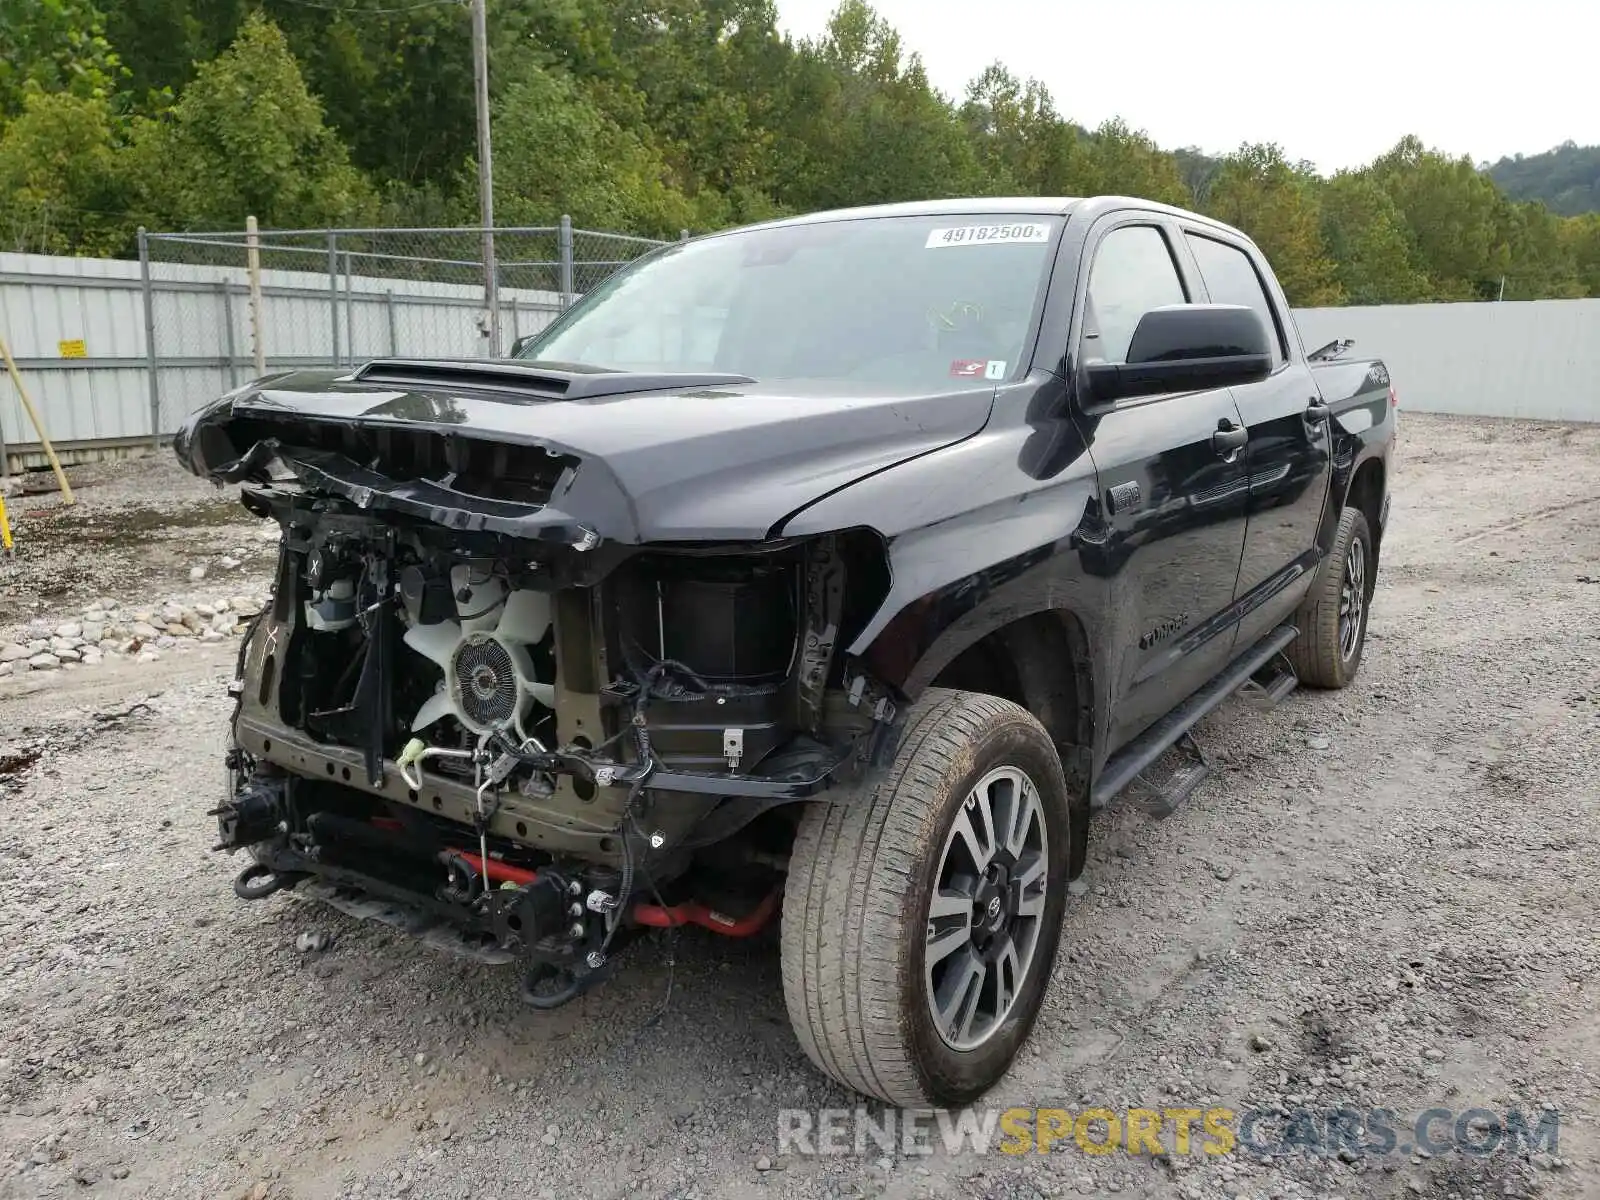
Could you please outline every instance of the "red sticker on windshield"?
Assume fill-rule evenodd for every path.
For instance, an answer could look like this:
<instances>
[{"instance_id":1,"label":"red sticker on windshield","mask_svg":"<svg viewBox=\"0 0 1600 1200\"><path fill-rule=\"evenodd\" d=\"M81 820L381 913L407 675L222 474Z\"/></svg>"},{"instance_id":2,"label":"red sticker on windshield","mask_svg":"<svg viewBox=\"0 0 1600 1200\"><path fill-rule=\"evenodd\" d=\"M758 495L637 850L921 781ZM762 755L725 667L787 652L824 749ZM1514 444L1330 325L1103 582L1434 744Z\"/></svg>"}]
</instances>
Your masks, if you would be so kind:
<instances>
[{"instance_id":1,"label":"red sticker on windshield","mask_svg":"<svg viewBox=\"0 0 1600 1200\"><path fill-rule=\"evenodd\" d=\"M950 365L949 375L954 378L985 378L993 380L1005 379L1006 370L1006 360L954 360Z\"/></svg>"}]
</instances>

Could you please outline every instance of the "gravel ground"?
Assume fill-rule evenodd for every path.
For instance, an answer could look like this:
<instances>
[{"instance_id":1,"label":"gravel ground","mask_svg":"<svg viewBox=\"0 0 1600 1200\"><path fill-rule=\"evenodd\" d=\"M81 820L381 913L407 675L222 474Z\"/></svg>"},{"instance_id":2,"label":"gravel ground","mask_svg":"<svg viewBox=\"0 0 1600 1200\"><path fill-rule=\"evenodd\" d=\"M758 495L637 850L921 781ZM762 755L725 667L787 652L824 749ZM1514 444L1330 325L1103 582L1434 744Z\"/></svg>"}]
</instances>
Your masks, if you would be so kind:
<instances>
[{"instance_id":1,"label":"gravel ground","mask_svg":"<svg viewBox=\"0 0 1600 1200\"><path fill-rule=\"evenodd\" d=\"M1095 825L1085 892L1069 906L1062 956L1037 1029L1015 1071L986 1102L992 1105L1330 1107L1560 1112L1558 1152L1254 1156L1049 1154L819 1157L778 1153L777 1110L854 1104L810 1070L786 1025L772 938L736 945L696 931L636 945L614 982L552 1015L523 1010L507 973L455 960L292 895L246 905L227 886L241 862L209 853L233 643L201 644L146 664L111 655L97 666L0 681L0 979L0 1197L87 1195L279 1200L342 1197L1019 1197L1114 1193L1142 1197L1580 1197L1600 1194L1594 1125L1600 1103L1600 944L1593 935L1600 857L1600 429L1403 416L1396 498L1361 680L1345 694L1298 693L1269 713L1232 700L1199 730L1219 775L1165 821L1124 801ZM130 468L70 515L22 507L23 572L0 576L6 616L69 616L95 596L184 586L195 559L244 546L253 533L160 463ZM325 952L295 949L305 931L332 935ZM241 564L233 578L261 580L264 561Z\"/></svg>"}]
</instances>

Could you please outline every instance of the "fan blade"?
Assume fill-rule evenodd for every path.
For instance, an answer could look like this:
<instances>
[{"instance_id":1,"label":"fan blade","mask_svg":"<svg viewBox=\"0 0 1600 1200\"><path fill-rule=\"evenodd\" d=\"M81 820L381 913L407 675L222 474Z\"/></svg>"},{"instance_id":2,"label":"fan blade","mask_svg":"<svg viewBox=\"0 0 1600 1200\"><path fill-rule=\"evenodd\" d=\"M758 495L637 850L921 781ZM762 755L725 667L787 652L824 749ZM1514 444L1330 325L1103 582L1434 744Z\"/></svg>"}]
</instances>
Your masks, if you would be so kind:
<instances>
[{"instance_id":1,"label":"fan blade","mask_svg":"<svg viewBox=\"0 0 1600 1200\"><path fill-rule=\"evenodd\" d=\"M525 686L528 693L536 702L550 709L554 709L554 688L552 684L533 682L525 682Z\"/></svg>"},{"instance_id":2,"label":"fan blade","mask_svg":"<svg viewBox=\"0 0 1600 1200\"><path fill-rule=\"evenodd\" d=\"M544 593L529 589L519 589L511 593L503 606L496 629L497 636L504 642L535 644L543 638L551 623L551 607L549 597Z\"/></svg>"},{"instance_id":3,"label":"fan blade","mask_svg":"<svg viewBox=\"0 0 1600 1200\"><path fill-rule=\"evenodd\" d=\"M413 733L422 730L442 717L454 713L454 707L449 692L440 692L429 698L418 711L411 725Z\"/></svg>"},{"instance_id":4,"label":"fan blade","mask_svg":"<svg viewBox=\"0 0 1600 1200\"><path fill-rule=\"evenodd\" d=\"M462 627L454 621L444 621L429 625L413 625L405 634L403 640L407 646L435 663L448 674L454 654L462 639Z\"/></svg>"}]
</instances>

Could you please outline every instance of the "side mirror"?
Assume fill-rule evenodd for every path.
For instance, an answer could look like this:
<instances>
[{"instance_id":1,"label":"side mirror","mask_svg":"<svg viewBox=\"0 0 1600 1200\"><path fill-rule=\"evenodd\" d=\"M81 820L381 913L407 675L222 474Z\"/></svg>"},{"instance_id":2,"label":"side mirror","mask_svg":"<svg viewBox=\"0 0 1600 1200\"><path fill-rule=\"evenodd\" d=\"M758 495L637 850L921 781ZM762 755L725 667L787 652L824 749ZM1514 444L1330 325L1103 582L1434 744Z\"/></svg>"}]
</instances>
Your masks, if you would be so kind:
<instances>
[{"instance_id":1,"label":"side mirror","mask_svg":"<svg viewBox=\"0 0 1600 1200\"><path fill-rule=\"evenodd\" d=\"M1244 305L1170 305L1148 311L1139 321L1129 345L1125 364L1091 363L1086 368L1089 398L1096 403L1124 398L1225 387L1258 381L1270 374L1272 361L1269 334L1257 312Z\"/></svg>"},{"instance_id":2,"label":"side mirror","mask_svg":"<svg viewBox=\"0 0 1600 1200\"><path fill-rule=\"evenodd\" d=\"M508 357L515 358L520 357L524 350L536 340L538 334L528 334L517 338L511 346Z\"/></svg>"}]
</instances>

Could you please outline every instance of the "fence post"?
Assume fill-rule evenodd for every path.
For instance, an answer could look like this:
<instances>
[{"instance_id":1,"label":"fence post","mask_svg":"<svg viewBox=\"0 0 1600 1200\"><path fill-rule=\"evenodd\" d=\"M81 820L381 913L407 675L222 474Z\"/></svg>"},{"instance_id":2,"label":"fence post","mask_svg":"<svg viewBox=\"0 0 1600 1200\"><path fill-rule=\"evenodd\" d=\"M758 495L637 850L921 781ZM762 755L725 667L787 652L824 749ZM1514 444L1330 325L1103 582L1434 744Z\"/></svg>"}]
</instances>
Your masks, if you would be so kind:
<instances>
[{"instance_id":1,"label":"fence post","mask_svg":"<svg viewBox=\"0 0 1600 1200\"><path fill-rule=\"evenodd\" d=\"M386 289L384 294L388 337L388 356L392 358L397 356L397 340L396 317L393 289Z\"/></svg>"},{"instance_id":2,"label":"fence post","mask_svg":"<svg viewBox=\"0 0 1600 1200\"><path fill-rule=\"evenodd\" d=\"M148 237L146 229L142 225L137 228L137 242L140 264L146 346L150 419L150 432L153 449L160 450L160 399L158 379L158 361L153 304L153 289L150 271Z\"/></svg>"},{"instance_id":3,"label":"fence post","mask_svg":"<svg viewBox=\"0 0 1600 1200\"><path fill-rule=\"evenodd\" d=\"M216 284L222 305L225 342L226 365L230 388L237 387L239 383L237 370L236 343L231 295L231 284L224 280Z\"/></svg>"},{"instance_id":4,"label":"fence post","mask_svg":"<svg viewBox=\"0 0 1600 1200\"><path fill-rule=\"evenodd\" d=\"M344 296L345 318L345 352L348 365L353 366L355 361L354 334L354 311L352 269L352 257L348 251L344 253Z\"/></svg>"},{"instance_id":5,"label":"fence post","mask_svg":"<svg viewBox=\"0 0 1600 1200\"><path fill-rule=\"evenodd\" d=\"M331 342L331 365L336 367L342 363L340 351L339 280L339 263L336 231L330 229L327 234L328 254L327 268L329 277L330 297Z\"/></svg>"},{"instance_id":6,"label":"fence post","mask_svg":"<svg viewBox=\"0 0 1600 1200\"><path fill-rule=\"evenodd\" d=\"M690 237L690 231L687 229L681 229L679 239L682 243L688 241Z\"/></svg>"},{"instance_id":7,"label":"fence post","mask_svg":"<svg viewBox=\"0 0 1600 1200\"><path fill-rule=\"evenodd\" d=\"M256 378L262 378L266 373L258 222L253 214L246 219L247 243L247 271L249 291L249 308L254 369Z\"/></svg>"},{"instance_id":8,"label":"fence post","mask_svg":"<svg viewBox=\"0 0 1600 1200\"><path fill-rule=\"evenodd\" d=\"M560 305L563 310L571 305L574 288L574 266L573 233L570 215L561 216L558 234L558 251L560 262Z\"/></svg>"}]
</instances>

